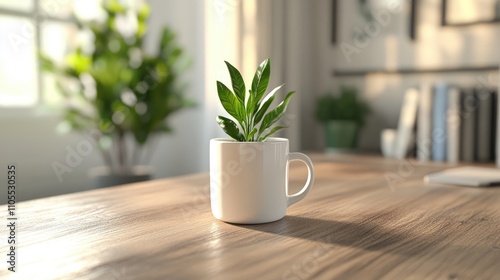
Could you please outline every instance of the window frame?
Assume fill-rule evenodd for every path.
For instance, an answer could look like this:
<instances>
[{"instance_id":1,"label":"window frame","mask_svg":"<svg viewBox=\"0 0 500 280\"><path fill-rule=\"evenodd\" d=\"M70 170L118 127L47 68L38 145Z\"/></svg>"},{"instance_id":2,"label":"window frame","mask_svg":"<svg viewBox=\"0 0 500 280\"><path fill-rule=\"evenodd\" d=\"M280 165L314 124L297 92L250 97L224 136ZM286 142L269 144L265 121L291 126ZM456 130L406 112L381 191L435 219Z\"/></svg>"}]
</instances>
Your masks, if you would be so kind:
<instances>
[{"instance_id":1,"label":"window frame","mask_svg":"<svg viewBox=\"0 0 500 280\"><path fill-rule=\"evenodd\" d=\"M33 37L35 49L37 51L41 50L42 42L42 35L41 37L42 25L46 22L75 23L75 21L70 18L52 16L41 8L40 3L41 0L31 0L33 5L32 9L24 11L11 8L0 7L0 17L5 16L16 18L26 19L31 22L33 29ZM36 89L36 100L34 104L26 105L0 105L0 111L8 111L7 116L16 116L22 113L33 112L32 108L40 108L45 102L43 99L43 82L40 61L35 58L35 66L37 70L36 80L37 84ZM56 0L53 1L57 3Z\"/></svg>"}]
</instances>

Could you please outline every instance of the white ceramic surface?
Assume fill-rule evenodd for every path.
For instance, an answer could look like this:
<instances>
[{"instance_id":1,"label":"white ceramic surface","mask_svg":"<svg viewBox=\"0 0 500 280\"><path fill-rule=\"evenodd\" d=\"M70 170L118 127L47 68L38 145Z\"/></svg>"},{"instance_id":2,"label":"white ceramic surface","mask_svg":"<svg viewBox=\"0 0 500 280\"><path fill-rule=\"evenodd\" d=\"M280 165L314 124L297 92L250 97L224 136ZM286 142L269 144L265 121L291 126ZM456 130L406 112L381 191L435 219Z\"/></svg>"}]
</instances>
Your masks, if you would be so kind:
<instances>
[{"instance_id":1,"label":"white ceramic surface","mask_svg":"<svg viewBox=\"0 0 500 280\"><path fill-rule=\"evenodd\" d=\"M396 140L397 131L394 129L383 129L381 133L381 149L383 156L389 158L393 158L394 156L394 152Z\"/></svg>"},{"instance_id":2,"label":"white ceramic surface","mask_svg":"<svg viewBox=\"0 0 500 280\"><path fill-rule=\"evenodd\" d=\"M311 159L302 153L289 153L289 146L288 139L280 138L270 138L265 142L237 142L230 139L219 139L210 140L210 191L212 212L215 217L225 222L247 224L265 223L279 220L285 216L287 207L303 199L312 187L314 178L314 171ZM299 193L292 195L288 195L288 168L289 162L294 160L304 161L308 169L308 177L305 185Z\"/></svg>"},{"instance_id":3,"label":"white ceramic surface","mask_svg":"<svg viewBox=\"0 0 500 280\"><path fill-rule=\"evenodd\" d=\"M401 159L403 158L398 158L395 153L395 151L397 143L397 130L393 129L384 129L381 133L381 149L383 156L387 158ZM409 137L408 144L408 146L405 153L405 157L411 150L414 147L416 139L415 133L411 132Z\"/></svg>"}]
</instances>

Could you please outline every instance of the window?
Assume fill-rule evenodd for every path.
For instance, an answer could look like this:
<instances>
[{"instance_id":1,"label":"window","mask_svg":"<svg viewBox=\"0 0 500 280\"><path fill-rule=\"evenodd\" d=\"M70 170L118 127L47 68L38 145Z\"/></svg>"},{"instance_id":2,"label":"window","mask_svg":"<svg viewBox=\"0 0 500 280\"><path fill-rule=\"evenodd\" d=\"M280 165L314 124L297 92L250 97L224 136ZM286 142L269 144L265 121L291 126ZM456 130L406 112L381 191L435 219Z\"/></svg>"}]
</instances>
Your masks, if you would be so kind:
<instances>
[{"instance_id":1,"label":"window","mask_svg":"<svg viewBox=\"0 0 500 280\"><path fill-rule=\"evenodd\" d=\"M37 53L41 52L56 60L62 60L68 52L81 42L92 43L88 36L85 32L79 32L71 17L73 10L80 19L94 19L100 16L100 0L0 0L0 107L24 107L39 104L56 104L60 97L56 89L53 75L40 72Z\"/></svg>"}]
</instances>

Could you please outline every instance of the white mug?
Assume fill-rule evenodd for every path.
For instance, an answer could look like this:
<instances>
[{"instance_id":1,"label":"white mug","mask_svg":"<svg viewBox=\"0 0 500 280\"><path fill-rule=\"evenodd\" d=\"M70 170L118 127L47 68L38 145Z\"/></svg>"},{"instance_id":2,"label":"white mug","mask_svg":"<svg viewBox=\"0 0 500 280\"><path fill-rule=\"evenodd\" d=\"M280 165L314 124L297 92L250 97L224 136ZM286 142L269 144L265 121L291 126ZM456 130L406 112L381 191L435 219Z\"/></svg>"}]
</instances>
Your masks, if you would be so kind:
<instances>
[{"instance_id":1,"label":"white mug","mask_svg":"<svg viewBox=\"0 0 500 280\"><path fill-rule=\"evenodd\" d=\"M218 138L210 140L210 185L211 207L213 215L218 219L231 223L250 224L265 223L275 221L284 217L289 206L303 199L312 187L314 179L314 171L311 159L302 153L289 153L289 143L287 138L269 138L264 142L239 142L229 139ZM292 195L288 195L288 163L295 160L303 161L308 169L308 177L305 185L299 193Z\"/></svg>"}]
</instances>

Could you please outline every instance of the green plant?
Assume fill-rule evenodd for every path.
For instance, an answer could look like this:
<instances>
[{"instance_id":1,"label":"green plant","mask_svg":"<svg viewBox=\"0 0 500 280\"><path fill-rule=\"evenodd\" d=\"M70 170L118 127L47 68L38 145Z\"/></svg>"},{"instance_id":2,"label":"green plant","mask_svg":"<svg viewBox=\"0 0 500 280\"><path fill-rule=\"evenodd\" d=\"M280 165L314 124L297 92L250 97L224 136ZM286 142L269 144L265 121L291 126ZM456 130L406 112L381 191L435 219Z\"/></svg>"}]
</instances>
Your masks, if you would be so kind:
<instances>
[{"instance_id":1,"label":"green plant","mask_svg":"<svg viewBox=\"0 0 500 280\"><path fill-rule=\"evenodd\" d=\"M227 66L231 79L233 92L221 82L217 80L217 89L219 98L222 105L228 114L232 116L239 124L230 119L222 116L217 116L217 121L225 133L237 141L244 142L263 142L271 135L277 131L286 127L282 126L273 126L284 114L291 98L295 92L289 92L281 103L274 109L266 113L274 99L276 93L283 85L277 87L264 97L269 82L271 67L269 58L260 64L257 69L253 78L252 84L247 94L244 81L239 71L227 61L225 62Z\"/></svg>"},{"instance_id":2,"label":"green plant","mask_svg":"<svg viewBox=\"0 0 500 280\"><path fill-rule=\"evenodd\" d=\"M146 4L136 11L122 5L116 0L110 0L101 5L107 16L104 21L90 21L84 22L75 17L79 30L93 33L93 50L87 50L80 45L66 57L64 63L59 63L42 54L40 58L43 70L56 74L58 87L68 107L63 108L64 121L74 130L79 131L97 128L102 134L98 143L106 164L113 170L122 170L127 166L137 164L140 160L142 148L151 136L157 133L166 133L172 131L165 120L173 113L183 108L192 106L193 102L185 97L179 83L179 76L185 68L183 64L183 49L176 44L174 32L165 26L163 30L156 55L147 55L143 48L143 37L146 31L146 24L150 9ZM125 19L135 21L137 28L131 32L123 32L118 23ZM135 143L132 153L126 146L126 138L133 138ZM76 84L76 88L68 86L68 82Z\"/></svg>"},{"instance_id":3,"label":"green plant","mask_svg":"<svg viewBox=\"0 0 500 280\"><path fill-rule=\"evenodd\" d=\"M357 91L354 87L340 86L340 95L336 96L328 94L318 99L317 105L316 116L319 121L325 123L331 120L343 120L354 121L360 126L364 125L366 116L370 111L368 105L357 98Z\"/></svg>"}]
</instances>

